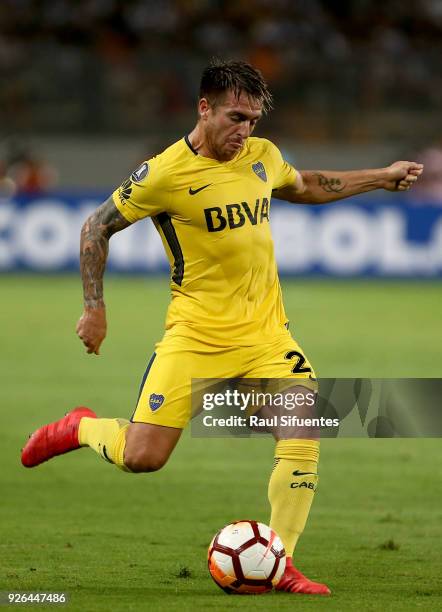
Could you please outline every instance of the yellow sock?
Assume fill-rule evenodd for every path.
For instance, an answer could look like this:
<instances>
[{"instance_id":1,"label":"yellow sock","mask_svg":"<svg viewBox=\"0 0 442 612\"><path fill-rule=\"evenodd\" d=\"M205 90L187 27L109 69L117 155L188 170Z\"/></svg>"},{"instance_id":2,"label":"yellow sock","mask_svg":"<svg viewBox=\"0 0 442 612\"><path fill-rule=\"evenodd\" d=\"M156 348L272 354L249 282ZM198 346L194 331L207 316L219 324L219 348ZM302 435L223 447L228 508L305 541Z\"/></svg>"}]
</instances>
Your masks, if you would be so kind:
<instances>
[{"instance_id":1,"label":"yellow sock","mask_svg":"<svg viewBox=\"0 0 442 612\"><path fill-rule=\"evenodd\" d=\"M269 484L268 495L271 506L271 514L270 527L276 531L282 540L287 556L291 557L299 537L303 531L306 523L318 481L317 470L319 455L319 441L310 440L291 439L277 441L275 452L275 461Z\"/></svg>"},{"instance_id":2,"label":"yellow sock","mask_svg":"<svg viewBox=\"0 0 442 612\"><path fill-rule=\"evenodd\" d=\"M126 441L126 431L129 425L129 421L122 419L91 418L87 417L83 417L80 422L78 437L81 445L86 445L93 449L104 459L125 471L130 471L124 464L124 452Z\"/></svg>"}]
</instances>

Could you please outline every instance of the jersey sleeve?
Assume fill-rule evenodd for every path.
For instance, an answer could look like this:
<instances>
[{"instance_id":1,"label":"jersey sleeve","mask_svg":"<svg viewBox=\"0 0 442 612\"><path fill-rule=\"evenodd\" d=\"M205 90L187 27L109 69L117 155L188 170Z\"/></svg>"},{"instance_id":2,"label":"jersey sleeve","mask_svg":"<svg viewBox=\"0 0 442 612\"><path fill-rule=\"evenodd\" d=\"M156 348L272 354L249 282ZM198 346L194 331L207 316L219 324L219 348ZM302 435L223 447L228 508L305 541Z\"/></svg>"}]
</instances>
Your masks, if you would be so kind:
<instances>
[{"instance_id":1,"label":"jersey sleeve","mask_svg":"<svg viewBox=\"0 0 442 612\"><path fill-rule=\"evenodd\" d=\"M143 162L140 167L131 174L112 194L113 200L118 210L129 222L133 223L146 217L150 217L166 211L170 194L170 189L168 185L167 177L161 167L161 163L158 156L148 161Z\"/></svg>"},{"instance_id":2,"label":"jersey sleeve","mask_svg":"<svg viewBox=\"0 0 442 612\"><path fill-rule=\"evenodd\" d=\"M284 160L280 151L272 142L268 141L269 145L269 153L272 161L273 171L273 182L272 189L278 189L287 186L292 185L296 182L298 173L296 169Z\"/></svg>"}]
</instances>

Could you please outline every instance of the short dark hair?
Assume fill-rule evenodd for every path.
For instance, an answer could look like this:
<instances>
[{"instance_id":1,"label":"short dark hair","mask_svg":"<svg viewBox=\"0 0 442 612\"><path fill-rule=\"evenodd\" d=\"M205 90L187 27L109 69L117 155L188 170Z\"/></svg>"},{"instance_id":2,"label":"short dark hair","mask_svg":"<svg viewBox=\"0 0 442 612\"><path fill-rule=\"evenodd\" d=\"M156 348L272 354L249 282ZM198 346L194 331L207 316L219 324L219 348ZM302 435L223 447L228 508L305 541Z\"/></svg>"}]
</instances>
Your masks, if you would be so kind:
<instances>
[{"instance_id":1,"label":"short dark hair","mask_svg":"<svg viewBox=\"0 0 442 612\"><path fill-rule=\"evenodd\" d=\"M199 94L200 98L207 98L212 105L216 104L217 98L221 95L230 90L238 97L242 91L260 102L264 113L272 109L272 96L264 79L260 71L244 61L224 61L215 59L205 68L202 75Z\"/></svg>"}]
</instances>

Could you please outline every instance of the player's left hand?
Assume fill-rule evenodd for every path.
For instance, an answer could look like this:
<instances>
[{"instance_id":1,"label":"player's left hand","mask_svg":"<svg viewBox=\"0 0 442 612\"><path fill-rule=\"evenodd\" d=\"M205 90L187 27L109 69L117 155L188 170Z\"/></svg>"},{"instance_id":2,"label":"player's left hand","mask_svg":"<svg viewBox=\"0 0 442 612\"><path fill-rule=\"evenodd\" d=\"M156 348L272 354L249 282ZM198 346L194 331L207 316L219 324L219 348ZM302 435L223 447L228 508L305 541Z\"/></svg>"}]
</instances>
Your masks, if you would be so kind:
<instances>
[{"instance_id":1,"label":"player's left hand","mask_svg":"<svg viewBox=\"0 0 442 612\"><path fill-rule=\"evenodd\" d=\"M398 161L385 168L385 182L384 189L391 191L407 191L416 182L423 171L423 164L407 161Z\"/></svg>"}]
</instances>

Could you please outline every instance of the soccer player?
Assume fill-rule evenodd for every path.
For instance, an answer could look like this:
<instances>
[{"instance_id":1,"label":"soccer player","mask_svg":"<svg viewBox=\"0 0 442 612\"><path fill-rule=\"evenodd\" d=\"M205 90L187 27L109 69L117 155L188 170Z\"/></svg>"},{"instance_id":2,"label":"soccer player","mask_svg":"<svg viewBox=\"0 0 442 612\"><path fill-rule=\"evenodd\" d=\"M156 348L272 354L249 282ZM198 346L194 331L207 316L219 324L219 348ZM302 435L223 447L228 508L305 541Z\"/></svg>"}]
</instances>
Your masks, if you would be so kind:
<instances>
[{"instance_id":1,"label":"soccer player","mask_svg":"<svg viewBox=\"0 0 442 612\"><path fill-rule=\"evenodd\" d=\"M199 96L197 125L189 134L152 159L145 162L89 217L82 228L80 262L84 293L84 310L76 329L88 352L97 356L106 334L106 317L102 283L111 235L150 215L161 237L170 262L172 300L168 311L165 335L157 345L143 378L136 408L131 420L99 418L89 408L77 407L60 420L38 429L30 438L22 452L22 464L30 468L58 455L87 445L109 462L128 472L150 472L160 469L167 461L191 416L190 381L194 378L291 378L299 386L313 375L310 363L289 333L276 266L269 222L271 194L293 203L322 204L377 189L402 192L413 186L424 168L415 162L400 161L381 169L341 172L296 170L284 160L278 148L268 140L251 136L257 123L272 106L271 95L260 73L245 62L214 62L203 71ZM328 595L328 586L307 579L292 563L293 550L306 522L316 487L319 441L314 437L277 437L274 464L268 492L271 509L270 524L282 538L287 556L286 570L276 589L296 593Z\"/></svg>"}]
</instances>

